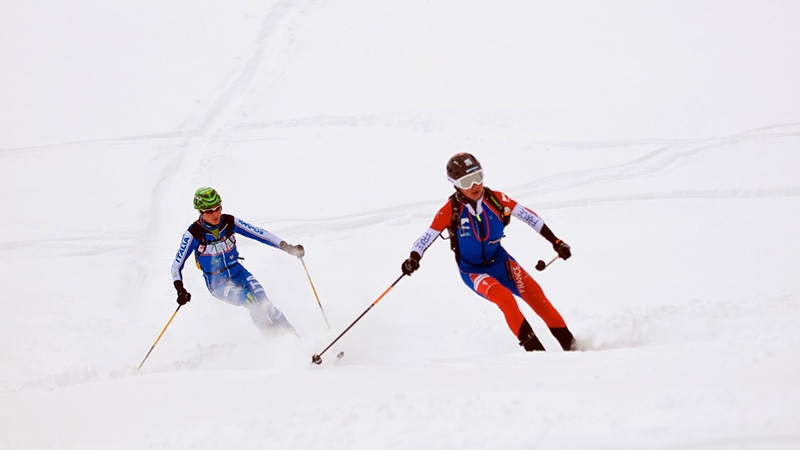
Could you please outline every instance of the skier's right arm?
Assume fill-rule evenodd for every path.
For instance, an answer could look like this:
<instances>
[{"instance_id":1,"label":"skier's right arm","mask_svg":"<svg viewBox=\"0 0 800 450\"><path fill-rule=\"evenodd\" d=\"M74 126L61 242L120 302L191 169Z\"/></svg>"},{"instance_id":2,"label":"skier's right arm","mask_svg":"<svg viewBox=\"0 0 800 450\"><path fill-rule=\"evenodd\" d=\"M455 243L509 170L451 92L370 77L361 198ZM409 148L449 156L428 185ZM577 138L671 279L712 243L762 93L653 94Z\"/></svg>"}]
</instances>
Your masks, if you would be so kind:
<instances>
[{"instance_id":1,"label":"skier's right arm","mask_svg":"<svg viewBox=\"0 0 800 450\"><path fill-rule=\"evenodd\" d=\"M452 207L449 200L437 213L430 227L423 233L421 237L414 242L409 257L405 260L401 266L402 272L406 275L410 275L419 268L419 263L426 250L430 247L443 230L450 224Z\"/></svg>"},{"instance_id":2,"label":"skier's right arm","mask_svg":"<svg viewBox=\"0 0 800 450\"><path fill-rule=\"evenodd\" d=\"M174 286L177 292L177 301L180 306L190 301L192 295L183 287L182 274L182 270L188 257L197 249L198 243L194 238L192 234L187 230L182 237L180 246L172 263L171 271Z\"/></svg>"}]
</instances>

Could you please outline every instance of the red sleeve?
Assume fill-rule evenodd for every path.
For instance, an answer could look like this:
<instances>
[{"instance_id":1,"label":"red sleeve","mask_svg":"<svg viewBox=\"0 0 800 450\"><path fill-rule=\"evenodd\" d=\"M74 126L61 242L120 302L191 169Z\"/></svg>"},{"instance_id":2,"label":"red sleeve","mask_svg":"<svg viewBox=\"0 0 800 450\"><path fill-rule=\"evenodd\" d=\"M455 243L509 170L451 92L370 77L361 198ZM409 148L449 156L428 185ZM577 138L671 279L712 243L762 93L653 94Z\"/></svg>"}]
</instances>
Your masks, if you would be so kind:
<instances>
[{"instance_id":1,"label":"red sleeve","mask_svg":"<svg viewBox=\"0 0 800 450\"><path fill-rule=\"evenodd\" d=\"M512 212L517 204L517 202L509 197L505 194L501 192L493 190L496 197L504 207L508 207Z\"/></svg>"},{"instance_id":2,"label":"red sleeve","mask_svg":"<svg viewBox=\"0 0 800 450\"><path fill-rule=\"evenodd\" d=\"M452 210L452 201L450 198L445 205L438 211L431 224L430 228L438 232L442 231L449 226L451 222Z\"/></svg>"}]
</instances>

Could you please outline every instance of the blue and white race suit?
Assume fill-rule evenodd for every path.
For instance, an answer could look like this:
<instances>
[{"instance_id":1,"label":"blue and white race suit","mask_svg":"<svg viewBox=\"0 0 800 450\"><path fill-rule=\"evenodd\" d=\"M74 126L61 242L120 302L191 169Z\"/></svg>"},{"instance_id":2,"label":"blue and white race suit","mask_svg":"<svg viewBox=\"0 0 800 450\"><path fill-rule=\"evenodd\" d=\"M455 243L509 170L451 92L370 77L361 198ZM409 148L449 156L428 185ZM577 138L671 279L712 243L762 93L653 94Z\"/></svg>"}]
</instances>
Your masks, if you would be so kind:
<instances>
[{"instance_id":1,"label":"blue and white race suit","mask_svg":"<svg viewBox=\"0 0 800 450\"><path fill-rule=\"evenodd\" d=\"M241 265L236 242L236 234L250 238L278 249L282 240L273 234L233 216L222 214L218 225L214 226L207 223L200 218L188 228L182 237L180 247L172 263L172 281L182 280L182 270L189 256L194 253L197 266L202 270L206 285L211 294L218 299L237 306L244 306L250 313L253 323L264 333L277 329L293 329L286 318L268 298L263 288L253 275ZM193 227L203 238L201 242L192 232Z\"/></svg>"}]
</instances>

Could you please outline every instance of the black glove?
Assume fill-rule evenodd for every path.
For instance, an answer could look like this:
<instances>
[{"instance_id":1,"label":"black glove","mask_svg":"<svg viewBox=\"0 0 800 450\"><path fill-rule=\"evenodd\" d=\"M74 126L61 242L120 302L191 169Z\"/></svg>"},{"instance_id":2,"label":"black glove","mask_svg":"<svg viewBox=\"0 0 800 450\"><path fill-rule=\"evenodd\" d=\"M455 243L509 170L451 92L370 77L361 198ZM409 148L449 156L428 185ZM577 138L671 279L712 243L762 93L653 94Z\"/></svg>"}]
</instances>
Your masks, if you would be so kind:
<instances>
[{"instance_id":1,"label":"black glove","mask_svg":"<svg viewBox=\"0 0 800 450\"><path fill-rule=\"evenodd\" d=\"M561 259L566 260L571 257L571 250L569 245L559 239L557 239L553 244L553 248Z\"/></svg>"},{"instance_id":2,"label":"black glove","mask_svg":"<svg viewBox=\"0 0 800 450\"><path fill-rule=\"evenodd\" d=\"M410 256L402 264L401 269L404 275L410 275L420 267L419 263L421 256L416 252L411 251Z\"/></svg>"},{"instance_id":3,"label":"black glove","mask_svg":"<svg viewBox=\"0 0 800 450\"><path fill-rule=\"evenodd\" d=\"M293 256L300 258L304 257L305 253L303 245L293 245L289 244L284 241L281 241L279 248Z\"/></svg>"},{"instance_id":4,"label":"black glove","mask_svg":"<svg viewBox=\"0 0 800 450\"><path fill-rule=\"evenodd\" d=\"M173 282L177 292L177 303L180 305L184 305L191 300L191 294L185 289L181 280L176 280L178 281Z\"/></svg>"}]
</instances>

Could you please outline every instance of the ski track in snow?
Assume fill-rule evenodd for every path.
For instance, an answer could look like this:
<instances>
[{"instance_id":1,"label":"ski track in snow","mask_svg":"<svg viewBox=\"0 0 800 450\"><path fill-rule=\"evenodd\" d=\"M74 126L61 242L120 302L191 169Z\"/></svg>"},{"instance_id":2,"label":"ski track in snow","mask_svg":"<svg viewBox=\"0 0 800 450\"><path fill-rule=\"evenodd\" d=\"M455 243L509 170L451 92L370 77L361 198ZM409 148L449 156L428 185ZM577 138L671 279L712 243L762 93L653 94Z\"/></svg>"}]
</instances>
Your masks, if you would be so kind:
<instances>
[{"instance_id":1,"label":"ski track in snow","mask_svg":"<svg viewBox=\"0 0 800 450\"><path fill-rule=\"evenodd\" d=\"M542 192L574 188L646 176L660 173L701 154L706 151L745 142L786 141L800 140L800 123L792 123L746 131L729 137L691 140L677 143L669 143L648 154L629 162L605 168L579 172L566 172L550 178L535 181L514 189L523 196L529 196ZM748 190L721 190L720 192L700 194L701 197L714 198L718 199L722 198L739 197ZM655 198L666 199L694 198L699 197L694 193L686 191L672 194L656 194ZM797 186L784 191L778 190L774 193L764 192L755 196L797 196ZM605 198L600 201L624 201L629 199L617 196ZM647 196L636 197L632 199L651 199ZM592 203L588 199L585 204ZM653 144L650 140L646 144Z\"/></svg>"},{"instance_id":2,"label":"ski track in snow","mask_svg":"<svg viewBox=\"0 0 800 450\"><path fill-rule=\"evenodd\" d=\"M743 143L774 142L800 142L800 123L789 123L749 130L728 137L681 140L618 141L599 143L560 143L559 146L585 149L626 147L659 148L625 163L588 170L563 172L557 175L506 188L517 199L537 198L541 193L598 185L662 173L707 151ZM537 210L553 210L605 203L635 202L658 200L767 198L794 197L800 196L800 185L795 186L768 188L725 188L717 189L656 191L623 195L595 196L578 199L554 201L537 201ZM224 156L200 146L201 155L186 159L185 153L187 133L177 131L158 135L145 135L93 141L67 142L37 147L0 150L6 152L37 150L42 151L56 151L59 147L103 144L112 145L136 145L145 144L170 147L179 150L183 156L164 167L161 179L166 185L158 184L153 193L154 198L166 194L177 171L188 172L194 167L223 164ZM282 218L260 221L270 226L291 226L302 232L322 228L332 231L350 230L411 217L427 217L442 201L437 200L401 204L377 210L369 210L343 216L314 219ZM387 123L361 119L319 118L266 124L249 124L238 128L255 127L263 131L275 127L316 127L322 125L339 126L348 121L354 126L403 126L395 122ZM216 104L227 105L233 102L233 92L245 92L261 57L254 56L246 71ZM223 106L217 106L207 114L216 120L208 119L200 130L189 134L198 137L215 132L211 124L223 121ZM268 14L263 27L260 43L275 25L289 13ZM146 235L151 236L160 230L151 229ZM91 238L75 237L76 242ZM252 138L240 142L253 142ZM14 245L25 245L19 241ZM158 223L157 217L151 222Z\"/></svg>"},{"instance_id":3,"label":"ski track in snow","mask_svg":"<svg viewBox=\"0 0 800 450\"><path fill-rule=\"evenodd\" d=\"M661 142L656 140L640 141L619 141L600 143L562 143L557 145L589 149L627 146L657 149L628 162L590 170L570 171L509 188L517 199L535 198L541 193L591 186L657 174L700 155L704 152L742 143L775 142L800 142L800 123L788 123L749 130L726 137ZM154 200L166 194L176 182L176 174L191 172L193 167L220 163L215 161L224 157L207 150L190 159L186 157L187 139L215 133L212 124L224 121L224 109L234 101L234 97L247 91L263 59L268 38L290 14L285 5L277 5L264 19L256 52L245 70L218 101L199 131L193 133L175 132L90 141L70 142L27 148L5 149L0 152L55 151L64 146L77 147L84 145L156 145L174 149L179 152L177 157L163 165L162 174L152 193ZM609 203L703 199L785 198L800 196L800 186L767 188L729 188L694 190L674 190L633 193L625 195L601 195L576 199L553 201L537 201L537 210L553 210ZM313 219L281 218L261 221L268 227L291 228L302 234L321 229L333 232L343 232L411 218L426 218L442 202L438 200L402 204L343 216ZM166 231L156 228L161 219L159 211L152 211L142 236L105 234L99 243L93 234L68 238L5 242L5 251L28 249L44 251L48 246L64 255L95 255L122 251L133 246L138 237L144 242L149 242ZM255 128L268 135L271 128L334 126L350 125L372 127L405 126L399 118L388 122L352 118L316 118L267 124L245 124L238 128ZM146 261L153 248L142 245L137 261ZM75 252L64 252L64 244L74 244ZM406 126L418 127L417 119L409 119ZM139 278L143 277L144 267L138 267Z\"/></svg>"},{"instance_id":4,"label":"ski track in snow","mask_svg":"<svg viewBox=\"0 0 800 450\"><path fill-rule=\"evenodd\" d=\"M198 124L186 126L188 135L195 137L207 136L217 141L220 137L216 135L233 126L238 119L236 108L256 82L270 84L271 72L277 70L286 55L285 47L289 39L288 23L306 2L299 2L288 0L281 0L270 6L262 21L259 33L251 57L244 63L243 68L237 76L233 78Z\"/></svg>"},{"instance_id":5,"label":"ski track in snow","mask_svg":"<svg viewBox=\"0 0 800 450\"><path fill-rule=\"evenodd\" d=\"M211 106L197 123L185 123L176 130L155 132L146 134L94 140L66 141L23 147L0 148L0 153L37 150L55 150L67 146L94 145L98 144L117 145L131 144L136 145L145 143L158 146L187 147L188 141L200 139L214 140L216 135L229 127L235 127L238 103L255 83L262 83L270 78L269 72L275 69L285 56L285 46L288 40L288 22L307 2L295 2L288 0L282 0L270 5L263 18L253 52L238 74L229 81L227 87L223 89Z\"/></svg>"},{"instance_id":6,"label":"ski track in snow","mask_svg":"<svg viewBox=\"0 0 800 450\"><path fill-rule=\"evenodd\" d=\"M771 298L757 299L747 303L727 301L713 303L692 299L667 305L630 307L615 311L613 315L576 312L575 322L581 323L584 333L577 339L583 350L614 350L651 345L663 345L669 343L683 343L694 344L711 342L718 339L717 328L725 322L746 321L753 317L772 317L776 320L783 318L796 316L800 311L800 304L789 293ZM767 340L763 335L757 338ZM741 339L753 339L748 336Z\"/></svg>"},{"instance_id":7,"label":"ski track in snow","mask_svg":"<svg viewBox=\"0 0 800 450\"><path fill-rule=\"evenodd\" d=\"M705 152L743 143L776 142L800 142L800 123L790 123L750 130L727 137L684 140L676 143L672 139L660 145L658 140L638 141L620 141L592 144L574 143L570 146L587 149L641 146L645 149L654 146L658 148L631 161L606 167L579 171L569 171L520 185L513 185L505 190L519 200L536 197L543 193L610 183L659 174L699 156ZM585 206L602 203L634 202L660 200L768 198L800 197L800 185L794 186L770 188L721 188L717 189L657 191L623 195L596 196L570 200L550 201L537 201L537 209L552 210ZM300 230L306 231L322 227L332 231L366 227L403 218L427 216L439 206L441 201L437 200L402 204L378 210L365 211L345 216L310 220L291 218L267 220L269 224L291 225ZM303 122L303 126L314 126L320 124L315 121L311 123ZM333 124L339 124L341 120L334 120ZM289 126L297 126L293 121Z\"/></svg>"}]
</instances>

